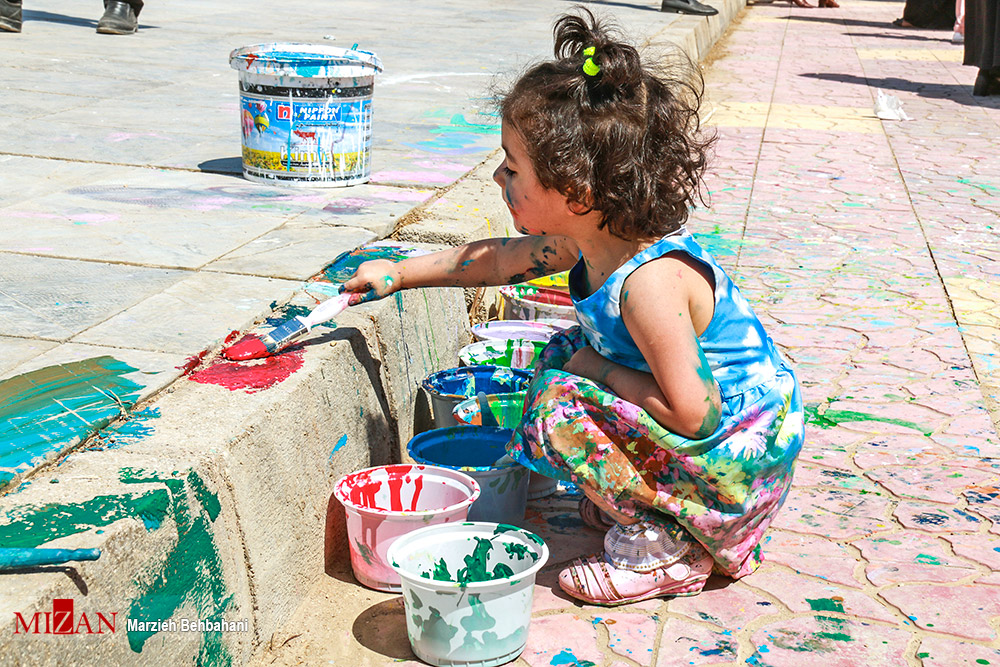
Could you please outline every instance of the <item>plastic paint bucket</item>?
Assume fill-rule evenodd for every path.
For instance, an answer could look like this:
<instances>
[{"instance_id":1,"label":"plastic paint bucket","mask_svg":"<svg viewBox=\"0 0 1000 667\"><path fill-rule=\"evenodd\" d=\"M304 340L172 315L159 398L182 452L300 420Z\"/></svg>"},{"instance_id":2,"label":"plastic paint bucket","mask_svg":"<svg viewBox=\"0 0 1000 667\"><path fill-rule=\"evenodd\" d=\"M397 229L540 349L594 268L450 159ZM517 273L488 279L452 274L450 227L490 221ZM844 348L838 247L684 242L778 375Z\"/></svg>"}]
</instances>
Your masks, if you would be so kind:
<instances>
[{"instance_id":1,"label":"plastic paint bucket","mask_svg":"<svg viewBox=\"0 0 1000 667\"><path fill-rule=\"evenodd\" d=\"M500 288L500 292L505 300L505 306L504 315L505 319L522 320L535 320L548 318L576 320L575 308L571 298L567 292L555 289L520 284Z\"/></svg>"},{"instance_id":2,"label":"plastic paint bucket","mask_svg":"<svg viewBox=\"0 0 1000 667\"><path fill-rule=\"evenodd\" d=\"M569 271L562 272L530 280L525 284L537 287L543 287L558 290L569 294Z\"/></svg>"},{"instance_id":3,"label":"plastic paint bucket","mask_svg":"<svg viewBox=\"0 0 1000 667\"><path fill-rule=\"evenodd\" d=\"M529 630L535 577L548 560L548 548L538 536L509 525L475 522L421 528L397 540L389 550L390 563L401 578L408 636L414 653L422 660L433 665L461 665L491 667L513 661L523 652Z\"/></svg>"},{"instance_id":4,"label":"plastic paint bucket","mask_svg":"<svg viewBox=\"0 0 1000 667\"><path fill-rule=\"evenodd\" d=\"M463 347L459 352L459 363L466 366L479 365L493 365L514 368L531 368L541 351L545 346L545 342L522 339L508 339L504 340L491 340L479 341Z\"/></svg>"},{"instance_id":5,"label":"plastic paint bucket","mask_svg":"<svg viewBox=\"0 0 1000 667\"><path fill-rule=\"evenodd\" d=\"M365 469L343 476L335 485L334 494L346 510L347 530L352 566L356 578L364 585L377 590L396 592L400 591L400 579L386 561L386 553L391 544L402 535L427 525L466 521L468 510L481 494L480 486L472 476L453 469L422 465L391 465Z\"/></svg>"},{"instance_id":6,"label":"plastic paint bucket","mask_svg":"<svg viewBox=\"0 0 1000 667\"><path fill-rule=\"evenodd\" d=\"M419 463L456 469L468 474L477 481L481 489L481 495L469 510L469 521L494 521L500 523L520 523L524 519L529 479L528 470L512 461L497 466L493 464L506 455L506 446L512 435L512 429L466 426L435 429L415 436L408 444L407 449L411 457Z\"/></svg>"},{"instance_id":7,"label":"plastic paint bucket","mask_svg":"<svg viewBox=\"0 0 1000 667\"><path fill-rule=\"evenodd\" d=\"M516 428L520 422L523 412L523 407L526 396L525 392L509 394L487 395L486 399L490 409L498 425L502 428ZM530 470L527 498L529 501L546 497L558 491L558 481ZM457 405L453 412L456 421L462 424L478 426L482 424L482 417L479 400L475 397Z\"/></svg>"},{"instance_id":8,"label":"plastic paint bucket","mask_svg":"<svg viewBox=\"0 0 1000 667\"><path fill-rule=\"evenodd\" d=\"M497 423L500 428L512 429L516 428L521 419L526 392L487 395L486 399L490 409ZM453 411L454 418L460 425L482 426L482 415L478 398L474 397L458 404Z\"/></svg>"},{"instance_id":9,"label":"plastic paint bucket","mask_svg":"<svg viewBox=\"0 0 1000 667\"><path fill-rule=\"evenodd\" d=\"M561 329L548 323L535 321L505 320L488 322L473 326L471 330L474 338L478 341L489 340L497 340L520 339L533 341L546 342Z\"/></svg>"},{"instance_id":10,"label":"plastic paint bucket","mask_svg":"<svg viewBox=\"0 0 1000 667\"><path fill-rule=\"evenodd\" d=\"M440 428L457 425L452 413L456 405L480 392L491 394L516 392L524 389L530 380L531 373L521 369L514 369L490 365L453 368L437 372L424 379L422 387L430 395L434 426Z\"/></svg>"},{"instance_id":11,"label":"plastic paint bucket","mask_svg":"<svg viewBox=\"0 0 1000 667\"><path fill-rule=\"evenodd\" d=\"M239 48L230 53L230 66L239 73L243 174L249 180L274 184L321 186L345 186L368 181L371 173L372 97L375 74L384 69L376 55L369 52L323 45L291 43L271 43Z\"/></svg>"}]
</instances>

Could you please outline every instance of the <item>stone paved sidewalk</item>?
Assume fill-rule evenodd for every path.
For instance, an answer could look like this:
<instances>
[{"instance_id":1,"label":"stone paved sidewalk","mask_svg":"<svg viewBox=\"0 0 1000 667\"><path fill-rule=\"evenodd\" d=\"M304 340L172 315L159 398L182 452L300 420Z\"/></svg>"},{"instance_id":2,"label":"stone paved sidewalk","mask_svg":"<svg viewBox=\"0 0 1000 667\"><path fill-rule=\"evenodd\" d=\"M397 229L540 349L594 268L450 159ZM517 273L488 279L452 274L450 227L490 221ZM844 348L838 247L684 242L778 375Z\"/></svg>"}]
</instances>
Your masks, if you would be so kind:
<instances>
[{"instance_id":1,"label":"stone paved sidewalk","mask_svg":"<svg viewBox=\"0 0 1000 667\"><path fill-rule=\"evenodd\" d=\"M844 0L841 10L803 10L778 4L749 7L707 68L708 120L719 132L718 156L710 178L712 208L698 212L692 227L736 277L778 343L797 366L808 408L807 438L794 488L765 545L766 565L740 582L714 577L699 597L652 601L613 610L576 604L559 592L555 574L566 560L600 549L600 535L581 526L572 496L534 503L528 520L554 551L538 583L529 646L516 664L542 666L803 665L1000 665L1000 491L1000 450L997 437L1000 329L1000 100L971 97L975 69L961 67L962 48L949 43L950 33L891 28L903 3ZM338 655L373 664L414 660L406 644L401 598L367 592L360 615L342 606L351 575L338 570L274 640L262 663L321 663ZM882 122L872 112L877 88L900 99L910 122Z\"/></svg>"}]
</instances>

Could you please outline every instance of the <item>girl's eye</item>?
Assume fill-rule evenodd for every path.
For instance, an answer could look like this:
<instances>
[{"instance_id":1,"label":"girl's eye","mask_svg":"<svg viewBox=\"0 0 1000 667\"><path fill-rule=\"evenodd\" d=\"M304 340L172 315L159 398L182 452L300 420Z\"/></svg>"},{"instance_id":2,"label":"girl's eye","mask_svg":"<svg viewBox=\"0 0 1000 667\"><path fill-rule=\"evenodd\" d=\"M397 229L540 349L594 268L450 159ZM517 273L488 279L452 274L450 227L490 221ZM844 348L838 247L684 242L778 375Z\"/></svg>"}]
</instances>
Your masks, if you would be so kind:
<instances>
[{"instance_id":1,"label":"girl's eye","mask_svg":"<svg viewBox=\"0 0 1000 667\"><path fill-rule=\"evenodd\" d=\"M512 170L505 164L503 167L504 171L507 175L511 176L515 174L516 173Z\"/></svg>"}]
</instances>

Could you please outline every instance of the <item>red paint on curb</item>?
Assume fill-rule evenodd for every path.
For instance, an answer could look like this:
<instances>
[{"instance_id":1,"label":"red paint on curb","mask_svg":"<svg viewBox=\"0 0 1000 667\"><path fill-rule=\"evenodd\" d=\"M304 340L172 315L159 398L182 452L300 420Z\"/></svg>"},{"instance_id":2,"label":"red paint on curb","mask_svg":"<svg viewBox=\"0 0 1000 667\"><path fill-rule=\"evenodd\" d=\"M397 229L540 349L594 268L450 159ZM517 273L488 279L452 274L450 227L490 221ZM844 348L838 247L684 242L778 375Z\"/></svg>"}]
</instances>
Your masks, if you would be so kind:
<instances>
[{"instance_id":1,"label":"red paint on curb","mask_svg":"<svg viewBox=\"0 0 1000 667\"><path fill-rule=\"evenodd\" d=\"M190 375L189 379L200 383L220 385L232 391L242 389L249 393L254 393L271 387L285 380L302 367L304 352L301 348L287 351L282 354L267 357L261 360L249 362L238 362L220 361L202 370Z\"/></svg>"}]
</instances>

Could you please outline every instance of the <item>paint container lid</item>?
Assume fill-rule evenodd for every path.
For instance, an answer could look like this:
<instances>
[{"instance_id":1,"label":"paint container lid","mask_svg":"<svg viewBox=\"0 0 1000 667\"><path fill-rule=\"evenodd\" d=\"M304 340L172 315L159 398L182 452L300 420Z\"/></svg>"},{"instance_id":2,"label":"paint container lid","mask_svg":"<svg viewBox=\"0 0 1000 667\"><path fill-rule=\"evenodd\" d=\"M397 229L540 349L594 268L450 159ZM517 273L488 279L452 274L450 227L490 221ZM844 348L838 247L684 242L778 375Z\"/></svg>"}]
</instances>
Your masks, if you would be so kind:
<instances>
[{"instance_id":1,"label":"paint container lid","mask_svg":"<svg viewBox=\"0 0 1000 667\"><path fill-rule=\"evenodd\" d=\"M371 77L384 70L381 61L374 53L355 49L347 49L331 46L300 43L271 43L243 47L233 50L230 55L230 64L233 69L258 74L312 78L352 78Z\"/></svg>"}]
</instances>

